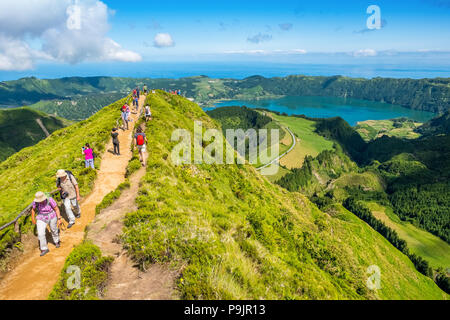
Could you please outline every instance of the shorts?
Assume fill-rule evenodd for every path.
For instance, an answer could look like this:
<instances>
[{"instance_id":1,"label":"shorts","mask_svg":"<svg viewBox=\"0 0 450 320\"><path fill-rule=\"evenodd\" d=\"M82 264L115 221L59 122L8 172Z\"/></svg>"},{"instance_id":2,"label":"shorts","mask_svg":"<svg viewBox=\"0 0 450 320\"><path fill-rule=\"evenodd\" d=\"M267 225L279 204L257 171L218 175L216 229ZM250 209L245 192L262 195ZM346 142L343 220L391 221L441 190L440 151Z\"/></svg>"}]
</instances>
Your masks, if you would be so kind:
<instances>
[{"instance_id":1,"label":"shorts","mask_svg":"<svg viewBox=\"0 0 450 320\"><path fill-rule=\"evenodd\" d=\"M137 146L138 150L144 152L146 152L146 145L145 144L141 146Z\"/></svg>"}]
</instances>

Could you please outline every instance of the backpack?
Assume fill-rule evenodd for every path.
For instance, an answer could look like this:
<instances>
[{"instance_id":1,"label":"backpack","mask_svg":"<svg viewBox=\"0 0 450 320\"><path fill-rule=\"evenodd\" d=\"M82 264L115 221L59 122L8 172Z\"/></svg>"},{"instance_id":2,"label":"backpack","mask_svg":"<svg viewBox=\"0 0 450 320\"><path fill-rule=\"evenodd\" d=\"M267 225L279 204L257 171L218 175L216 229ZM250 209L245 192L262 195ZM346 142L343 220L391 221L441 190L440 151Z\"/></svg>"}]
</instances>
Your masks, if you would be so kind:
<instances>
[{"instance_id":1,"label":"backpack","mask_svg":"<svg viewBox=\"0 0 450 320\"><path fill-rule=\"evenodd\" d=\"M68 170L66 170L67 176L67 177L73 186L75 190L75 185L72 180L73 177L74 179L74 176L72 172ZM59 177L57 180L57 188L59 188L61 183L61 179ZM66 197L63 196L64 193L61 189L60 193L61 199L65 199Z\"/></svg>"},{"instance_id":2,"label":"backpack","mask_svg":"<svg viewBox=\"0 0 450 320\"><path fill-rule=\"evenodd\" d=\"M137 145L141 146L144 145L145 141L144 136L140 134L137 136Z\"/></svg>"}]
</instances>

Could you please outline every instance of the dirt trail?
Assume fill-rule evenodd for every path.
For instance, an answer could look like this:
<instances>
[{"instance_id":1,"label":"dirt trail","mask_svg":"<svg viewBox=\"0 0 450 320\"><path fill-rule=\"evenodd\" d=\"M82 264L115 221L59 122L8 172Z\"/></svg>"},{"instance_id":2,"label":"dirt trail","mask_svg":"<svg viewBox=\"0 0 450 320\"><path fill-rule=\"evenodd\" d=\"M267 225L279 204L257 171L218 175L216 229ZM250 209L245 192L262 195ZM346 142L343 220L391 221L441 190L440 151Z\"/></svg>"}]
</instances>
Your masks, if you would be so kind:
<instances>
[{"instance_id":1,"label":"dirt trail","mask_svg":"<svg viewBox=\"0 0 450 320\"><path fill-rule=\"evenodd\" d=\"M95 217L95 208L103 199L105 195L114 190L125 180L125 174L128 163L132 156L130 147L132 140L132 129L139 114L131 114L130 130L126 131L120 131L119 135L121 156L116 156L107 151L103 154L101 164L95 184L93 189L89 196L83 200L81 205L82 213L81 219L77 219L75 226L68 230L61 232L61 246L58 250L51 244L49 244L50 253L43 257L39 256L40 252L37 247L33 250L23 255L20 262L15 269L8 273L0 284L0 300L41 300L47 298L57 280L62 269L66 258L71 252L73 247L81 243L84 237L84 233L85 227L91 223ZM139 107L142 108L146 98L142 95L139 102ZM106 145L106 150L113 150L112 141Z\"/></svg>"},{"instance_id":2,"label":"dirt trail","mask_svg":"<svg viewBox=\"0 0 450 320\"><path fill-rule=\"evenodd\" d=\"M179 273L163 265L153 265L145 272L140 271L129 257L118 240L123 228L123 219L126 213L134 211L138 209L135 202L139 189L139 183L145 174L145 168L142 168L130 178L130 188L123 191L120 197L111 206L100 213L89 227L87 237L102 250L103 255L113 256L115 258L110 270L110 276L104 298L106 300L163 300L176 299L175 280Z\"/></svg>"}]
</instances>

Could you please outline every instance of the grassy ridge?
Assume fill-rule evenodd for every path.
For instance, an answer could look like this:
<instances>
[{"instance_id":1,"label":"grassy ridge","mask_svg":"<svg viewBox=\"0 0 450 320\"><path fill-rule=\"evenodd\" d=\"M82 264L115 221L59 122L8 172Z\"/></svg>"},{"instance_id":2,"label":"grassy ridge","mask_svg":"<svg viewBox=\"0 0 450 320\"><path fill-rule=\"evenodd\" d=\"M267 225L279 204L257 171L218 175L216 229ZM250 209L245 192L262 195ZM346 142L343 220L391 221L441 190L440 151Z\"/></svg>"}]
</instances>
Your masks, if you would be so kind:
<instances>
[{"instance_id":1,"label":"grassy ridge","mask_svg":"<svg viewBox=\"0 0 450 320\"><path fill-rule=\"evenodd\" d=\"M127 215L122 240L134 260L142 266L158 262L169 262L178 267L183 266L181 276L177 282L182 298L193 299L434 299L446 298L445 294L429 279L418 273L409 259L398 251L380 235L356 217L341 207L338 214L331 216L320 211L304 196L298 193L289 193L263 179L251 166L225 165L194 165L174 166L170 159L171 150L178 142L171 142L172 131L180 128L187 129L193 133L193 120L201 120L205 129L216 126L196 104L158 91L158 95L149 95L147 103L151 104L154 119L147 129L151 147L147 170L137 200L139 211ZM374 263L382 269L382 289L375 292L366 289L366 268Z\"/></svg>"},{"instance_id":2,"label":"grassy ridge","mask_svg":"<svg viewBox=\"0 0 450 320\"><path fill-rule=\"evenodd\" d=\"M16 108L14 109L0 110L0 162L16 152L26 147L29 147L46 138L46 135L35 120L40 119L47 130L50 133L70 125L72 122L46 114L42 112L36 111L29 108Z\"/></svg>"}]
</instances>

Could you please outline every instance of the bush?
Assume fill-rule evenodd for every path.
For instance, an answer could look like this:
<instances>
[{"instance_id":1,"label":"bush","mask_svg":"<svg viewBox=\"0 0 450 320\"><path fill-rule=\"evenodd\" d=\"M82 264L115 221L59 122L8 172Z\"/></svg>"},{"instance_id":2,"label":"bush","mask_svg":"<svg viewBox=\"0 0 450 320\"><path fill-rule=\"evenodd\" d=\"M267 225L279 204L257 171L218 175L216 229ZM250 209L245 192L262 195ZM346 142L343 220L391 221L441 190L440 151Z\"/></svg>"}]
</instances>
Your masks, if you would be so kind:
<instances>
[{"instance_id":1,"label":"bush","mask_svg":"<svg viewBox=\"0 0 450 320\"><path fill-rule=\"evenodd\" d=\"M106 285L109 269L113 259L112 257L102 257L100 249L91 242L87 241L75 247L68 257L58 280L48 298L50 300L95 300L100 298ZM79 268L81 272L81 280L79 288L71 289L68 288L68 283L72 283L72 279L74 279L75 273L67 273L68 269L72 266Z\"/></svg>"}]
</instances>

